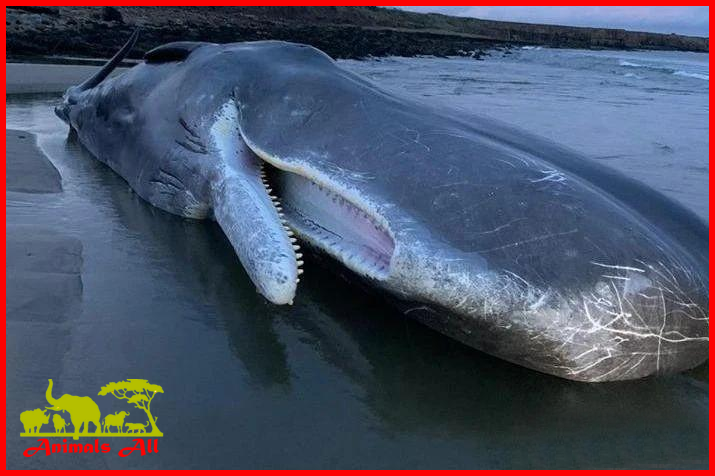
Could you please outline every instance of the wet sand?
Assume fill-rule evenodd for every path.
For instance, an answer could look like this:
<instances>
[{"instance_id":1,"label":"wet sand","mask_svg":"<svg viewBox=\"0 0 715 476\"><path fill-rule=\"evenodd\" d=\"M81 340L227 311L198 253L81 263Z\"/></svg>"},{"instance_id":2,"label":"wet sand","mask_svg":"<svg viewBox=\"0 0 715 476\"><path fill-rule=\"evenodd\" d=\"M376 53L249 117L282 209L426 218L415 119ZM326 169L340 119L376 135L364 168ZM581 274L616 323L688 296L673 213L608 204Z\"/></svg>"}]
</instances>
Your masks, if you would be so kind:
<instances>
[{"instance_id":1,"label":"wet sand","mask_svg":"<svg viewBox=\"0 0 715 476\"><path fill-rule=\"evenodd\" d=\"M82 244L80 240L65 233L61 227L30 223L9 216L6 226L6 325L7 347L6 361L7 377L7 422L17 421L18 414L9 408L44 408L44 404L31 389L46 386L48 376L62 374L63 356L70 343L69 323L80 311L82 296L81 266L82 262ZM52 202L57 196L46 192L61 192L61 177L57 170L35 143L35 135L23 131L6 130L7 157L6 190L15 198L27 197L31 199ZM8 451L20 455L30 440L19 440L13 424L8 424L7 431ZM49 462L45 461L39 467L46 467Z\"/></svg>"},{"instance_id":2,"label":"wet sand","mask_svg":"<svg viewBox=\"0 0 715 476\"><path fill-rule=\"evenodd\" d=\"M6 94L58 93L63 92L69 87L80 83L96 72L100 66L90 66L20 63L6 63ZM118 68L111 75L116 75L125 70L124 68Z\"/></svg>"},{"instance_id":3,"label":"wet sand","mask_svg":"<svg viewBox=\"0 0 715 476\"><path fill-rule=\"evenodd\" d=\"M6 130L6 189L9 191L35 193L47 193L60 192L62 188L60 174L36 144L36 137L32 134L22 131Z\"/></svg>"}]
</instances>

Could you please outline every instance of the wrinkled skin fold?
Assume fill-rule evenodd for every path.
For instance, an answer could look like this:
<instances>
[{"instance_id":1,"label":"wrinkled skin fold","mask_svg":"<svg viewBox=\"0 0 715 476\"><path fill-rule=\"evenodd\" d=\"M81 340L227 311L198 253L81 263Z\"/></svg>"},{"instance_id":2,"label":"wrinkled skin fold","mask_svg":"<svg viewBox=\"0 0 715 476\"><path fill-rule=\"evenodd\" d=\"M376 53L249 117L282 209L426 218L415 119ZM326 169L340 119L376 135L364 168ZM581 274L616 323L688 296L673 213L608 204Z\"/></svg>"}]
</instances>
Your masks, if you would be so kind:
<instances>
[{"instance_id":1,"label":"wrinkled skin fold","mask_svg":"<svg viewBox=\"0 0 715 476\"><path fill-rule=\"evenodd\" d=\"M341 67L321 52L308 46L279 42L217 44L181 42L160 47L147 54L146 61L115 78L90 80L67 91L57 111L91 153L122 176L143 199L163 210L186 217L216 219L260 293L275 304L291 304L297 292L302 263L297 241L330 256L360 279L390 296L407 315L473 347L535 370L575 380L594 381L629 379L686 370L708 359L708 227L686 209L649 188L552 143L482 117L437 110L385 92Z\"/></svg>"}]
</instances>

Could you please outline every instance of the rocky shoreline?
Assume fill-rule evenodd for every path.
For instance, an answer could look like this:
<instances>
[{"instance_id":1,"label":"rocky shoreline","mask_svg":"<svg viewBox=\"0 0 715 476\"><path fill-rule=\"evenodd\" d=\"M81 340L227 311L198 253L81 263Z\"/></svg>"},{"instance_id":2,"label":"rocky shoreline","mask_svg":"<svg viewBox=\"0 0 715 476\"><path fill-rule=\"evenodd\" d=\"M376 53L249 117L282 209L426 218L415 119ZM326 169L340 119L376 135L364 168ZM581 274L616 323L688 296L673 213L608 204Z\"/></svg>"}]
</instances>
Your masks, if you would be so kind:
<instances>
[{"instance_id":1,"label":"rocky shoreline","mask_svg":"<svg viewBox=\"0 0 715 476\"><path fill-rule=\"evenodd\" d=\"M603 29L583 28L490 21L433 14L422 14L377 7L6 7L6 59L12 61L35 61L52 57L77 57L94 58L111 56L131 32L139 27L141 35L132 57L139 58L145 51L163 43L180 40L227 42L275 39L311 44L335 58L363 58L373 56L412 56L421 55L482 57L487 50L522 45L580 48L658 49L697 51L708 51L708 40L704 38Z\"/></svg>"}]
</instances>

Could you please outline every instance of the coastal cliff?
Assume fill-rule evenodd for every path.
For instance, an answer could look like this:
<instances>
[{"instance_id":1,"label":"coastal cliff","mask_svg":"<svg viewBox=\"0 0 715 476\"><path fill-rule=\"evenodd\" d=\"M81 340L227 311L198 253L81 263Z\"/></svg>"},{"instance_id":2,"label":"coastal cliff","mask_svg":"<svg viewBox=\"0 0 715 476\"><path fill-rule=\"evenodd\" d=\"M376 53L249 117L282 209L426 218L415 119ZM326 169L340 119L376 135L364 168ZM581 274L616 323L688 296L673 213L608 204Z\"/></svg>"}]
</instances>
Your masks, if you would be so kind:
<instances>
[{"instance_id":1,"label":"coastal cliff","mask_svg":"<svg viewBox=\"0 0 715 476\"><path fill-rule=\"evenodd\" d=\"M360 58L370 56L460 55L478 58L489 48L523 45L538 45L562 48L580 48L655 49L709 52L708 38L628 31L617 29L588 28L506 22L408 12L390 8L364 7L6 7L7 60L32 60L42 57L104 57L112 55L134 28L141 28L141 36L133 55L136 59L149 49L166 42L180 40L227 42L275 39L312 44L336 58Z\"/></svg>"}]
</instances>

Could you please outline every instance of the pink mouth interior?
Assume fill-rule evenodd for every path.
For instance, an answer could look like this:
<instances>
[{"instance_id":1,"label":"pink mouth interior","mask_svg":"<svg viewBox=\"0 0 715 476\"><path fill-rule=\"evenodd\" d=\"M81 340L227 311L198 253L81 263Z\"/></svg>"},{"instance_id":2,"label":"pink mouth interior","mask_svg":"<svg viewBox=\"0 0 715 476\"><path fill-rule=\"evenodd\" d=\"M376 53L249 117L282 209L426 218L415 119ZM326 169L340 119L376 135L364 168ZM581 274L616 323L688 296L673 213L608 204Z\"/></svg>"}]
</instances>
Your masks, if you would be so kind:
<instances>
[{"instance_id":1,"label":"pink mouth interior","mask_svg":"<svg viewBox=\"0 0 715 476\"><path fill-rule=\"evenodd\" d=\"M395 248L394 240L385 228L368 212L363 210L340 195L306 178L299 175L274 169L269 181L274 187L284 209L286 221L300 236L340 260L347 266L357 272L376 279L384 279L389 273L390 262Z\"/></svg>"}]
</instances>

